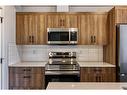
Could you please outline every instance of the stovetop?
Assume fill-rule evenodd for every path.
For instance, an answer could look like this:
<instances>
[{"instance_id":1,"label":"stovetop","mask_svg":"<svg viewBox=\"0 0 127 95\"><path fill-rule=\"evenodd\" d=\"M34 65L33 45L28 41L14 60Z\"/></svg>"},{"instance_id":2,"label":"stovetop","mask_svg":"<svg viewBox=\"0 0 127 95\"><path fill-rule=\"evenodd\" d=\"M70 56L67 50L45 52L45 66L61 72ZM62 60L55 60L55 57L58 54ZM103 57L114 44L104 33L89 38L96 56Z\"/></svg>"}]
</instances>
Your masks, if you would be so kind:
<instances>
[{"instance_id":1,"label":"stovetop","mask_svg":"<svg viewBox=\"0 0 127 95\"><path fill-rule=\"evenodd\" d=\"M72 71L79 70L79 65L77 61L76 60L76 52L62 52L64 53L60 52L50 52L49 55L49 60L45 67L45 70L48 71L64 71L62 70L66 71L64 70L68 71L66 70ZM63 56L58 58L57 59L58 56Z\"/></svg>"}]
</instances>

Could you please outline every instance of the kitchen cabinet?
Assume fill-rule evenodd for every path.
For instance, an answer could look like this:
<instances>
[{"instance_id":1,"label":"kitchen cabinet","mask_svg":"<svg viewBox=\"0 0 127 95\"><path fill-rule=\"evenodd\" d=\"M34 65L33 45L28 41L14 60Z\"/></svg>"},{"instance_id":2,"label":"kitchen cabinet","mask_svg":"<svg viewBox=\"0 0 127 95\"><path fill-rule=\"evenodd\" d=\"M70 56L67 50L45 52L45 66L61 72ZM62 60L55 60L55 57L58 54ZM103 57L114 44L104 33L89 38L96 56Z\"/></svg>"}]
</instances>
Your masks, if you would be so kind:
<instances>
[{"instance_id":1,"label":"kitchen cabinet","mask_svg":"<svg viewBox=\"0 0 127 95\"><path fill-rule=\"evenodd\" d=\"M81 67L80 70L80 81L83 82L115 82L116 81L116 77L115 68L109 67Z\"/></svg>"},{"instance_id":2,"label":"kitchen cabinet","mask_svg":"<svg viewBox=\"0 0 127 95\"><path fill-rule=\"evenodd\" d=\"M79 23L80 19L80 15L76 14L68 14L67 17L69 18L67 18L69 22L68 21L69 25L67 25L71 28L78 28L79 30L79 26L80 24Z\"/></svg>"},{"instance_id":3,"label":"kitchen cabinet","mask_svg":"<svg viewBox=\"0 0 127 95\"><path fill-rule=\"evenodd\" d=\"M38 67L9 67L9 89L44 89L45 87L45 77L44 70L45 72L44 68Z\"/></svg>"},{"instance_id":4,"label":"kitchen cabinet","mask_svg":"<svg viewBox=\"0 0 127 95\"><path fill-rule=\"evenodd\" d=\"M68 20L66 15L64 14L48 14L47 17L47 28L64 28L68 27L68 21L66 20Z\"/></svg>"},{"instance_id":5,"label":"kitchen cabinet","mask_svg":"<svg viewBox=\"0 0 127 95\"><path fill-rule=\"evenodd\" d=\"M80 44L83 45L87 45L85 44L90 45L104 45L108 44L108 24L107 13L99 13L101 14L93 13L89 14L91 13L83 13L85 14L81 14L81 18L79 19L81 19L80 24Z\"/></svg>"},{"instance_id":6,"label":"kitchen cabinet","mask_svg":"<svg viewBox=\"0 0 127 95\"><path fill-rule=\"evenodd\" d=\"M47 28L78 28L78 24L79 16L76 14L70 14L62 13L64 14L60 13L62 14L56 13L52 14L47 14Z\"/></svg>"},{"instance_id":7,"label":"kitchen cabinet","mask_svg":"<svg viewBox=\"0 0 127 95\"><path fill-rule=\"evenodd\" d=\"M28 45L39 44L45 44L46 42L45 33L46 35L45 30L45 15L41 14L27 13L17 13L16 16L16 44Z\"/></svg>"},{"instance_id":8,"label":"kitchen cabinet","mask_svg":"<svg viewBox=\"0 0 127 95\"><path fill-rule=\"evenodd\" d=\"M121 6L113 8L115 9L114 13L115 15L115 22L116 24L123 23L127 23L127 7L122 7Z\"/></svg>"}]
</instances>

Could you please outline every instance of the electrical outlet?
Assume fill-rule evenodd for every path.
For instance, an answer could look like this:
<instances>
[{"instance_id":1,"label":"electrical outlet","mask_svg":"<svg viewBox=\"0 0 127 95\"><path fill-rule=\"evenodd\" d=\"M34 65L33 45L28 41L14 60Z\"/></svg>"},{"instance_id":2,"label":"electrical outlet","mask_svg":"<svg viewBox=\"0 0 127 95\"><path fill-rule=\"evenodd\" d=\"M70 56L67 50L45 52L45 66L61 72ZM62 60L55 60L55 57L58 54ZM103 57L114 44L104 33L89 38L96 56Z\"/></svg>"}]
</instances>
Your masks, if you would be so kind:
<instances>
[{"instance_id":1,"label":"electrical outlet","mask_svg":"<svg viewBox=\"0 0 127 95\"><path fill-rule=\"evenodd\" d=\"M33 54L36 54L36 50L33 50Z\"/></svg>"}]
</instances>

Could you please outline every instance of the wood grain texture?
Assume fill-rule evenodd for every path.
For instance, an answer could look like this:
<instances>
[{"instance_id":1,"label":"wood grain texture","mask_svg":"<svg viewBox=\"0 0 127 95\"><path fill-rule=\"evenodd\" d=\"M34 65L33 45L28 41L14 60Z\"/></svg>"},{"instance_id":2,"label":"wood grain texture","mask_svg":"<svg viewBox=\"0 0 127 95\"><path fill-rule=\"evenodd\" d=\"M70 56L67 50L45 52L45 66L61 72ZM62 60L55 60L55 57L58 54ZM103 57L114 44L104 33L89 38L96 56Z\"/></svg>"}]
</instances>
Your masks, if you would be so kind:
<instances>
[{"instance_id":1,"label":"wood grain texture","mask_svg":"<svg viewBox=\"0 0 127 95\"><path fill-rule=\"evenodd\" d=\"M117 6L114 8L115 14L115 22L116 24L123 23L127 23L127 6Z\"/></svg>"},{"instance_id":2,"label":"wood grain texture","mask_svg":"<svg viewBox=\"0 0 127 95\"><path fill-rule=\"evenodd\" d=\"M81 67L80 76L80 81L83 82L115 82L116 80L116 73L114 72L116 72L115 68L112 68L108 67L110 68L105 67L107 68L101 67Z\"/></svg>"},{"instance_id":3,"label":"wood grain texture","mask_svg":"<svg viewBox=\"0 0 127 95\"><path fill-rule=\"evenodd\" d=\"M109 29L109 35L108 33L109 37L109 44L105 46L104 47L103 49L104 61L115 65L116 63L116 25L115 21L116 19L115 12L115 8L114 8L109 12L108 16L108 20L109 24L108 23Z\"/></svg>"},{"instance_id":4,"label":"wood grain texture","mask_svg":"<svg viewBox=\"0 0 127 95\"><path fill-rule=\"evenodd\" d=\"M44 75L45 70L44 68L38 67L32 67L34 68L30 67L31 68L27 67L9 67L9 89L44 89L45 87L45 73Z\"/></svg>"},{"instance_id":5,"label":"wood grain texture","mask_svg":"<svg viewBox=\"0 0 127 95\"><path fill-rule=\"evenodd\" d=\"M80 35L81 33L80 38L80 44L85 45L92 45L90 44L95 45L107 45L108 43L108 29L107 31L108 27L107 25L108 23L107 16L109 15L105 14L83 14L85 15L81 15L81 20L80 29L81 27L80 32L81 32Z\"/></svg>"},{"instance_id":6,"label":"wood grain texture","mask_svg":"<svg viewBox=\"0 0 127 95\"><path fill-rule=\"evenodd\" d=\"M17 44L28 45L44 44L46 44L46 30L45 15L41 14L34 14L30 13L18 14L17 12L16 16L17 20L16 18L16 42Z\"/></svg>"}]
</instances>

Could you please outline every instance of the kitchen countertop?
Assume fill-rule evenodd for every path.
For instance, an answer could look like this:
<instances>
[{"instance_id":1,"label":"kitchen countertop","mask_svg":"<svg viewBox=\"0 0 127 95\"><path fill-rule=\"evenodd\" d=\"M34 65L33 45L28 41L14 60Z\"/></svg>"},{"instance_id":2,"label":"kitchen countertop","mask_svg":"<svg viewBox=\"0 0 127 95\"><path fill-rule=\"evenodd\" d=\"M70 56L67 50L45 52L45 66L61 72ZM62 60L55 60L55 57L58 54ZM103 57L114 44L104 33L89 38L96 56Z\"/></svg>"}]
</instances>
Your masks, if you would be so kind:
<instances>
[{"instance_id":1,"label":"kitchen countertop","mask_svg":"<svg viewBox=\"0 0 127 95\"><path fill-rule=\"evenodd\" d=\"M31 61L33 62L21 62L13 64L9 64L9 67L45 67L45 65L47 62L40 61L39 63L39 61L35 62Z\"/></svg>"},{"instance_id":2,"label":"kitchen countertop","mask_svg":"<svg viewBox=\"0 0 127 95\"><path fill-rule=\"evenodd\" d=\"M105 62L90 62L78 61L78 62L81 68L82 67L114 67L116 66Z\"/></svg>"},{"instance_id":3,"label":"kitchen countertop","mask_svg":"<svg viewBox=\"0 0 127 95\"><path fill-rule=\"evenodd\" d=\"M127 83L119 83L107 82L109 83L105 82L107 83L102 83L88 82L49 82L49 83L46 89L49 90L54 90L52 89L57 90L63 90L61 89L67 90L71 90L75 89L80 90L86 90L90 89L95 90L122 90L124 87L127 91Z\"/></svg>"},{"instance_id":4,"label":"kitchen countertop","mask_svg":"<svg viewBox=\"0 0 127 95\"><path fill-rule=\"evenodd\" d=\"M30 62L20 62L13 64L9 64L9 67L45 67L45 64L48 62L44 61L46 62L40 61L35 62L31 61L32 62L28 61ZM88 62L78 61L80 67L114 67L116 66L105 62Z\"/></svg>"}]
</instances>

